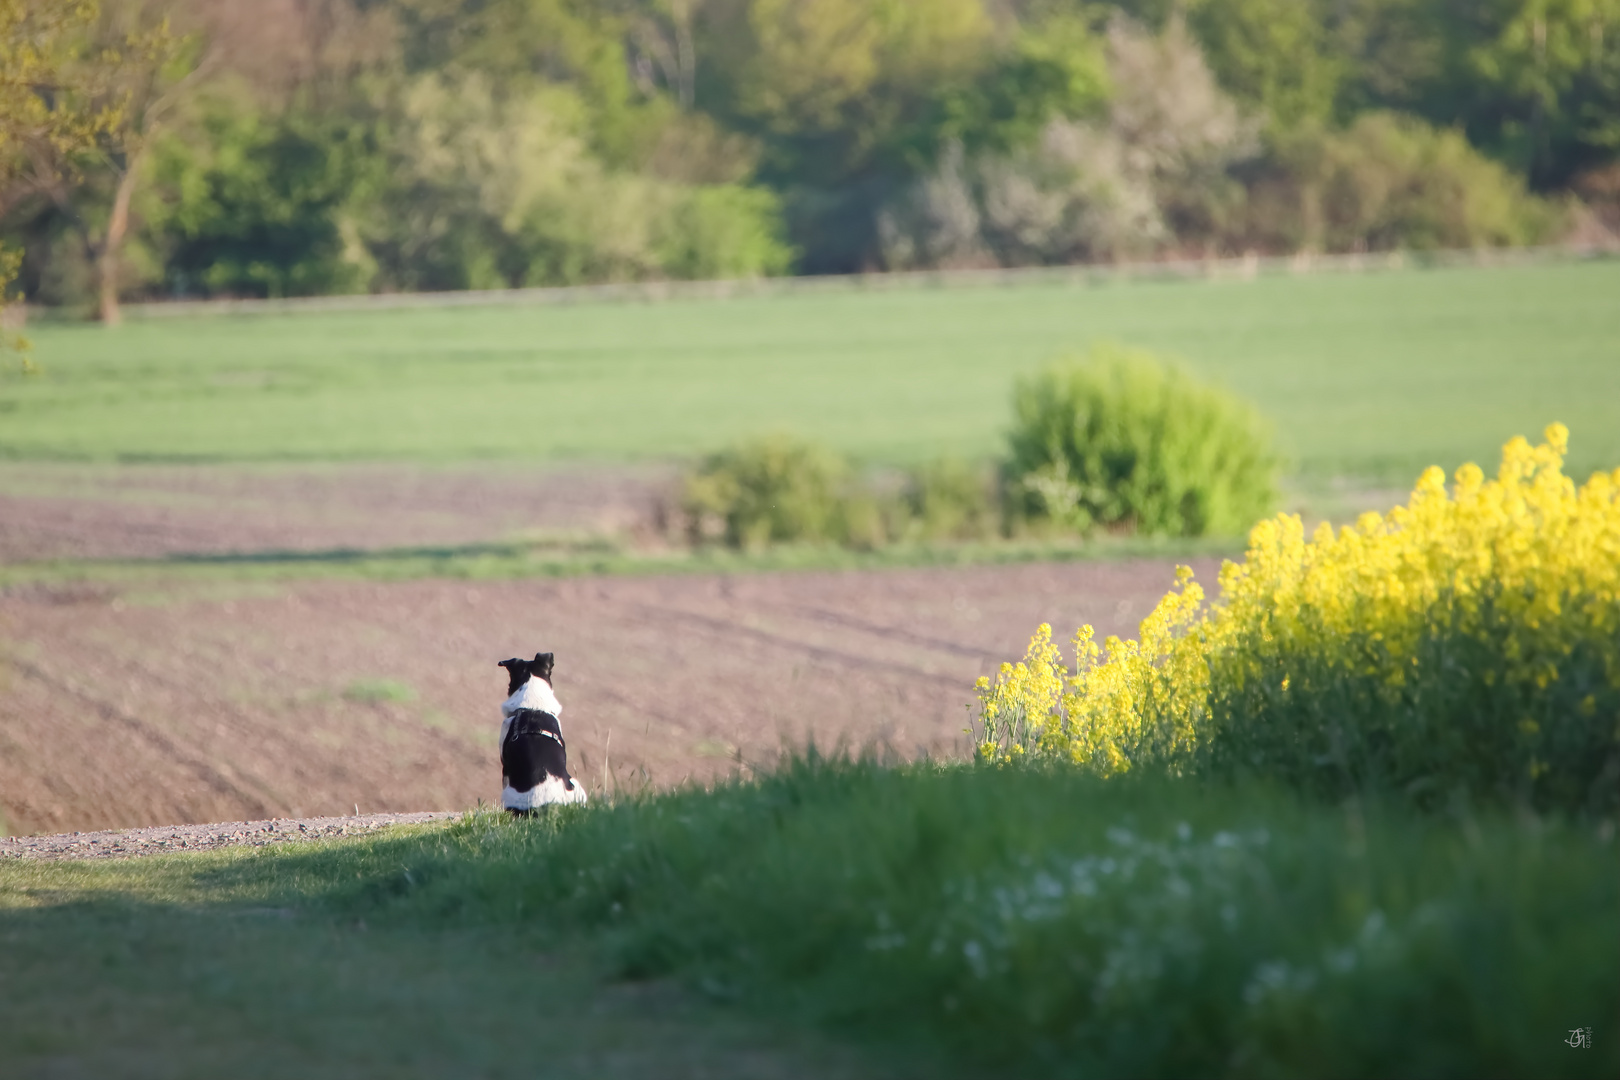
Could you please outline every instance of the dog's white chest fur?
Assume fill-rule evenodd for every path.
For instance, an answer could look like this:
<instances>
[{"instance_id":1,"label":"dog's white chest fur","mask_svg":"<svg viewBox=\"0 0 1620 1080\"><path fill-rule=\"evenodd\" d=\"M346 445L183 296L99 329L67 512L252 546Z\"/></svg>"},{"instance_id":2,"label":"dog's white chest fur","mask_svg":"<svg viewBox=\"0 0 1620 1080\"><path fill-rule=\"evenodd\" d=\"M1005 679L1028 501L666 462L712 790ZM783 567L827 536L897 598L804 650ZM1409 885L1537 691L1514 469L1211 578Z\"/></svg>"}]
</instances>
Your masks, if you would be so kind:
<instances>
[{"instance_id":1,"label":"dog's white chest fur","mask_svg":"<svg viewBox=\"0 0 1620 1080\"><path fill-rule=\"evenodd\" d=\"M531 678L501 704L502 718L500 741L504 743L514 714L523 709L531 709L549 713L560 721L562 710L553 690L544 680Z\"/></svg>"}]
</instances>

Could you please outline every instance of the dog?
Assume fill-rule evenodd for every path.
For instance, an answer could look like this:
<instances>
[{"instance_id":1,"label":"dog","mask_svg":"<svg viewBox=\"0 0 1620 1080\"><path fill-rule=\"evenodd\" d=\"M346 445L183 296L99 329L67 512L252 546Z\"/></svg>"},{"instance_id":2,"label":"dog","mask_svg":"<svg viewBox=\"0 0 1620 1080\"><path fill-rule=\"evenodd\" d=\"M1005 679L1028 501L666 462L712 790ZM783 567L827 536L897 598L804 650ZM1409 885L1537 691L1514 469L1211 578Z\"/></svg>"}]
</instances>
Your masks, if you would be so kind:
<instances>
[{"instance_id":1,"label":"dog","mask_svg":"<svg viewBox=\"0 0 1620 1080\"><path fill-rule=\"evenodd\" d=\"M527 816L542 807L558 803L586 804L586 790L567 772L566 747L559 725L561 708L551 684L555 654L539 653L530 661L514 658L499 663L508 672L508 696L501 706L502 718L500 735L503 807L514 815Z\"/></svg>"}]
</instances>

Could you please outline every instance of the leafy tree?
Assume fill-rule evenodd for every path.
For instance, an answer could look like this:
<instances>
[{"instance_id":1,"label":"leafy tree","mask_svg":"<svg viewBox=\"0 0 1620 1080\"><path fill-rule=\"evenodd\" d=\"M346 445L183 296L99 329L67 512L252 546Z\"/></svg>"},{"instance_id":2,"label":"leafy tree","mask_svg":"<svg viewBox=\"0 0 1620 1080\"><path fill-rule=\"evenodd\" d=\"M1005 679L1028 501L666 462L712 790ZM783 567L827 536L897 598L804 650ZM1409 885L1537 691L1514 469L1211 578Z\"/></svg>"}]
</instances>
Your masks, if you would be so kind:
<instances>
[{"instance_id":1,"label":"leafy tree","mask_svg":"<svg viewBox=\"0 0 1620 1080\"><path fill-rule=\"evenodd\" d=\"M93 93L97 78L104 75L116 60L102 55L82 58L81 37L98 13L91 0L0 0L0 216L21 200L59 182L78 158L121 121L120 102ZM4 317L5 295L20 266L21 254L0 244L0 317ZM13 348L22 353L24 370L32 370L25 341L11 336L0 320L0 349Z\"/></svg>"},{"instance_id":2,"label":"leafy tree","mask_svg":"<svg viewBox=\"0 0 1620 1080\"><path fill-rule=\"evenodd\" d=\"M28 237L22 276L31 294L68 299L98 293L104 318L116 320L118 293L181 283L206 292L286 293L375 288L456 288L680 276L804 272L1127 257L1154 252L1502 242L1545 234L1553 216L1467 150L1469 142L1545 189L1601 191L1620 158L1620 0L260 0L0 0L1 76L0 206L10 238ZM1455 214L1438 213L1446 191L1460 192ZM1331 186L1339 217L1318 205Z\"/></svg>"},{"instance_id":3,"label":"leafy tree","mask_svg":"<svg viewBox=\"0 0 1620 1080\"><path fill-rule=\"evenodd\" d=\"M1341 73L1340 59L1332 55L1317 0L1193 0L1187 7L1188 24L1204 48L1209 65L1224 88L1242 104L1264 112L1272 123L1287 128L1306 120L1323 120L1332 114Z\"/></svg>"},{"instance_id":4,"label":"leafy tree","mask_svg":"<svg viewBox=\"0 0 1620 1080\"><path fill-rule=\"evenodd\" d=\"M198 38L175 35L158 5L138 0L117 0L79 19L62 66L81 108L103 118L92 139L76 144L35 143L40 161L34 170L34 192L45 195L72 225L96 265L100 318L111 326L120 320L118 301L120 258L129 229L132 202L150 146L174 115L176 107L214 65Z\"/></svg>"},{"instance_id":5,"label":"leafy tree","mask_svg":"<svg viewBox=\"0 0 1620 1080\"><path fill-rule=\"evenodd\" d=\"M634 10L618 0L386 0L400 27L404 67L407 75L439 74L455 81L475 74L487 78L498 91L520 97L536 86L567 87L587 113L588 121L582 128L590 150L610 166L627 166L639 161L655 138L664 114L637 87L626 52Z\"/></svg>"},{"instance_id":6,"label":"leafy tree","mask_svg":"<svg viewBox=\"0 0 1620 1080\"><path fill-rule=\"evenodd\" d=\"M773 181L827 186L848 182L892 162L897 143L905 141L909 129L933 109L940 94L955 89L985 61L994 29L979 0L767 0L716 0L704 9L698 47L709 58L697 81L698 104L766 140L765 176Z\"/></svg>"},{"instance_id":7,"label":"leafy tree","mask_svg":"<svg viewBox=\"0 0 1620 1080\"><path fill-rule=\"evenodd\" d=\"M146 231L153 245L162 249L169 285L182 293L197 289L208 294L281 296L362 291L374 272L345 213L346 206L376 185L382 162L366 143L365 131L344 127L339 120L295 111L280 117L244 108L236 99L214 102L197 132L202 138L167 137L154 147L150 183L156 194L146 208Z\"/></svg>"},{"instance_id":8,"label":"leafy tree","mask_svg":"<svg viewBox=\"0 0 1620 1080\"><path fill-rule=\"evenodd\" d=\"M674 96L683 110L690 110L695 102L695 91L697 56L693 27L702 0L643 0L627 4L626 24L628 31L631 76L642 93L652 96L655 86L660 85Z\"/></svg>"},{"instance_id":9,"label":"leafy tree","mask_svg":"<svg viewBox=\"0 0 1620 1080\"><path fill-rule=\"evenodd\" d=\"M80 36L94 21L98 9L91 0L0 0L0 212L44 183L48 183L54 169L88 147L121 118L113 103L88 101L90 68L74 63L81 55Z\"/></svg>"},{"instance_id":10,"label":"leafy tree","mask_svg":"<svg viewBox=\"0 0 1620 1080\"><path fill-rule=\"evenodd\" d=\"M1089 81L1095 88L1091 108L1051 111L1033 139L958 141L934 171L885 206L878 220L886 264L892 267L1059 263L1149 255L1169 243L1203 241L1219 231L1236 186L1226 173L1229 165L1253 152L1253 127L1218 86L1181 20L1171 19L1156 33L1131 19L1116 14L1102 39L1106 68ZM1083 55L1071 47L1065 57Z\"/></svg>"},{"instance_id":11,"label":"leafy tree","mask_svg":"<svg viewBox=\"0 0 1620 1080\"><path fill-rule=\"evenodd\" d=\"M389 118L385 176L371 202L356 208L358 235L379 264L379 283L395 288L495 288L678 276L750 276L785 271L790 258L776 232L777 206L769 193L731 184L685 184L612 167L591 153L587 137L590 107L564 87L538 85L521 95L499 91L483 76L471 75L455 80L425 75L410 86Z\"/></svg>"},{"instance_id":12,"label":"leafy tree","mask_svg":"<svg viewBox=\"0 0 1620 1080\"><path fill-rule=\"evenodd\" d=\"M1032 144L1052 116L1093 114L1107 94L1100 47L1085 18L1060 14L1027 21L995 17L982 0L885 0L877 5L851 0L711 0L699 19L697 105L761 141L760 178L785 194L793 236L803 252L801 267L812 272L854 270L878 261L881 247L879 210L919 177L932 172L952 147L1005 152Z\"/></svg>"},{"instance_id":13,"label":"leafy tree","mask_svg":"<svg viewBox=\"0 0 1620 1080\"><path fill-rule=\"evenodd\" d=\"M1345 74L1340 113L1349 116L1369 108L1390 108L1413 112L1438 125L1463 127L1472 142L1526 175L1540 189L1565 187L1579 172L1620 158L1620 0L1354 0L1333 29Z\"/></svg>"},{"instance_id":14,"label":"leafy tree","mask_svg":"<svg viewBox=\"0 0 1620 1080\"><path fill-rule=\"evenodd\" d=\"M1526 172L1534 184L1545 187L1564 184L1583 167L1614 158L1620 151L1620 3L1615 0L1486 0L1471 14L1472 34L1449 36L1452 71L1462 93L1453 92L1458 117L1475 140Z\"/></svg>"},{"instance_id":15,"label":"leafy tree","mask_svg":"<svg viewBox=\"0 0 1620 1080\"><path fill-rule=\"evenodd\" d=\"M1557 234L1565 218L1557 206L1528 194L1523 178L1474 149L1456 129L1436 129L1413 115L1367 111L1344 131L1302 130L1280 140L1266 166L1272 173L1254 178L1250 186L1250 236L1267 248L1341 251L1509 246L1542 242Z\"/></svg>"},{"instance_id":16,"label":"leafy tree","mask_svg":"<svg viewBox=\"0 0 1620 1080\"><path fill-rule=\"evenodd\" d=\"M1011 152L1032 145L1053 117L1077 118L1100 115L1109 96L1109 74L1102 44L1085 19L1059 16L1019 30L1010 47L1002 50L969 82L949 88L941 95L940 116L923 135L925 148L932 151L945 142L958 141L969 151Z\"/></svg>"}]
</instances>

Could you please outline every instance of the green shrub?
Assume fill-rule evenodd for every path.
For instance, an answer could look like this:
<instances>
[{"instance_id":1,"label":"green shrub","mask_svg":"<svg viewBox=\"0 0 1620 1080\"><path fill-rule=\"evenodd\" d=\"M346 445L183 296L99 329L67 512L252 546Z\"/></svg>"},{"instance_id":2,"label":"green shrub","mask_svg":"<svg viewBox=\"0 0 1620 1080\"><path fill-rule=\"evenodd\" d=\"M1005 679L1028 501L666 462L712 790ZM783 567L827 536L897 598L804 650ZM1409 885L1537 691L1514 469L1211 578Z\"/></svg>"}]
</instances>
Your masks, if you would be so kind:
<instances>
[{"instance_id":1,"label":"green shrub","mask_svg":"<svg viewBox=\"0 0 1620 1080\"><path fill-rule=\"evenodd\" d=\"M1365 114L1347 131L1329 142L1322 165L1322 208L1327 243L1332 249L1441 248L1523 245L1547 238L1556 229L1557 215L1547 204L1528 195L1523 181L1472 148L1460 131L1433 128L1416 118L1389 113Z\"/></svg>"},{"instance_id":2,"label":"green shrub","mask_svg":"<svg viewBox=\"0 0 1620 1080\"><path fill-rule=\"evenodd\" d=\"M1522 179L1474 149L1461 132L1435 128L1412 116L1384 112L1363 114L1347 129L1333 133L1307 128L1288 137L1274 148L1269 175L1257 179L1251 188L1251 234L1243 241L1285 251L1300 248L1340 252L1369 250L1471 248L1533 244L1553 240L1563 226L1565 215L1558 205L1531 195Z\"/></svg>"},{"instance_id":3,"label":"green shrub","mask_svg":"<svg viewBox=\"0 0 1620 1080\"><path fill-rule=\"evenodd\" d=\"M658 265L664 274L677 278L702 280L744 278L788 273L794 252L783 240L780 200L768 190L729 184L694 187L681 191L669 213L653 227Z\"/></svg>"},{"instance_id":4,"label":"green shrub","mask_svg":"<svg viewBox=\"0 0 1620 1080\"><path fill-rule=\"evenodd\" d=\"M237 101L209 101L200 136L167 135L154 145L152 190L143 197L142 233L163 265L167 287L181 293L277 297L365 292L375 268L346 234L347 204L365 187L379 166L341 124L295 112L277 118L243 110Z\"/></svg>"},{"instance_id":5,"label":"green shrub","mask_svg":"<svg viewBox=\"0 0 1620 1080\"><path fill-rule=\"evenodd\" d=\"M992 538L1000 531L1000 515L994 478L983 469L957 459L941 458L909 472L903 495L903 505L909 520L906 524L907 536L928 540L980 540Z\"/></svg>"},{"instance_id":6,"label":"green shrub","mask_svg":"<svg viewBox=\"0 0 1620 1080\"><path fill-rule=\"evenodd\" d=\"M1014 398L1015 422L1009 437L1008 487L1013 511L1027 521L1086 532L1100 526L1148 535L1195 536L1239 534L1269 512L1274 501L1278 461L1256 412L1246 404L1160 363L1146 352L1109 347L1094 350L1083 362L1058 365L1019 383Z\"/></svg>"},{"instance_id":7,"label":"green shrub","mask_svg":"<svg viewBox=\"0 0 1620 1080\"><path fill-rule=\"evenodd\" d=\"M752 551L774 543L832 543L869 551L898 541L974 540L996 535L1000 518L990 475L967 464L943 458L906 473L899 486L882 483L883 477L861 476L846 458L819 444L775 435L744 442L707 458L685 481L683 499L689 539L697 544L714 541Z\"/></svg>"},{"instance_id":8,"label":"green shrub","mask_svg":"<svg viewBox=\"0 0 1620 1080\"><path fill-rule=\"evenodd\" d=\"M851 469L842 457L816 444L783 436L770 436L747 441L710 456L685 482L683 506L690 517L693 541L721 539L730 546L754 550L779 542L840 542L847 536L845 494Z\"/></svg>"},{"instance_id":9,"label":"green shrub","mask_svg":"<svg viewBox=\"0 0 1620 1080\"><path fill-rule=\"evenodd\" d=\"M793 254L783 241L779 201L771 192L737 183L686 183L628 169L593 152L589 109L578 93L562 85L503 86L483 75L452 76L427 74L405 85L395 101L386 143L390 166L363 209L358 237L380 266L377 285L396 288L496 288L672 278L751 277L786 272Z\"/></svg>"}]
</instances>

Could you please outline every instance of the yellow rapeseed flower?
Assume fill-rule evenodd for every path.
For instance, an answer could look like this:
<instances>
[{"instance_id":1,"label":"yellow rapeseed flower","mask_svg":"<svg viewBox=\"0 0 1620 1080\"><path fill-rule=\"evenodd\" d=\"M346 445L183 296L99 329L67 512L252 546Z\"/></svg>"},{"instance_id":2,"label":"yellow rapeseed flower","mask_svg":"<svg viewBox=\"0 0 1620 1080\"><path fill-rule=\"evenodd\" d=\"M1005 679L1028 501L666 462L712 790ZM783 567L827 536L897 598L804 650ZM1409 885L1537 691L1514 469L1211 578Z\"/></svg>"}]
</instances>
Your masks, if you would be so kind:
<instances>
[{"instance_id":1,"label":"yellow rapeseed flower","mask_svg":"<svg viewBox=\"0 0 1620 1080\"><path fill-rule=\"evenodd\" d=\"M1189 569L1179 568L1176 586L1141 624L1136 642L1110 638L1099 647L1089 625L1075 634L1073 666L1067 666L1043 624L1022 662L978 683L984 732L979 755L997 761L1035 754L1110 775L1152 759L1180 768L1211 763L1281 771L1303 783L1335 785L1380 778L1424 791L1456 785L1512 788L1524 795L1556 789L1555 800L1615 802L1620 782L1620 470L1595 474L1579 488L1562 473L1568 430L1554 423L1538 447L1519 437L1508 442L1495 480L1471 463L1457 470L1449 492L1441 469L1425 470L1406 505L1337 530L1323 523L1308 538L1299 516L1281 515L1253 527L1244 561L1223 565L1218 604L1207 608Z\"/></svg>"}]
</instances>

